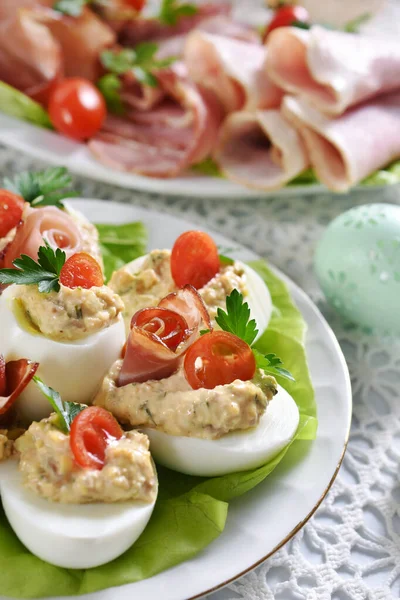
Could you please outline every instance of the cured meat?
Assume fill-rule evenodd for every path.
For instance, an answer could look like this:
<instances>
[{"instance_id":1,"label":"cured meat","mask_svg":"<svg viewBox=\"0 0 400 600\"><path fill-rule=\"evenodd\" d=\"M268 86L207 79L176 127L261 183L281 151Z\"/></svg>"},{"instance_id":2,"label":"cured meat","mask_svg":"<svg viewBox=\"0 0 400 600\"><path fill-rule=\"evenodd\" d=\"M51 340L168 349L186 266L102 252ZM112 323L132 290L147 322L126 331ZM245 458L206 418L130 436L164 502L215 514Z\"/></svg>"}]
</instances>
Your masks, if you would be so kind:
<instances>
[{"instance_id":1,"label":"cured meat","mask_svg":"<svg viewBox=\"0 0 400 600\"><path fill-rule=\"evenodd\" d=\"M240 184L257 189L264 190L278 189L303 171L308 165L308 157L303 143L300 136L294 127L284 118L278 110L268 110L251 113L245 112L232 113L228 116L221 129L218 143L213 155L223 173L230 179Z\"/></svg>"},{"instance_id":2,"label":"cured meat","mask_svg":"<svg viewBox=\"0 0 400 600\"><path fill-rule=\"evenodd\" d=\"M161 379L171 376L178 368L188 347L198 335L200 325L204 324L211 329L210 319L202 299L192 286L186 286L176 293L170 294L159 303L159 307L174 311L183 317L190 329L187 339L181 343L175 351L172 350L154 334L133 324L126 345L126 351L117 384L120 387L130 383ZM131 321L135 323L135 315Z\"/></svg>"},{"instance_id":3,"label":"cured meat","mask_svg":"<svg viewBox=\"0 0 400 600\"><path fill-rule=\"evenodd\" d=\"M302 100L292 97L285 97L282 109L284 115L297 127L304 139L313 166L321 182L334 191L344 192L376 170L389 164L392 160L400 158L400 91L371 100L349 110L341 116L334 118L322 114Z\"/></svg>"},{"instance_id":4,"label":"cured meat","mask_svg":"<svg viewBox=\"0 0 400 600\"><path fill-rule=\"evenodd\" d=\"M0 21L3 21L7 19L14 18L18 12L22 9L38 7L43 6L50 8L54 5L54 0L1 0L0 5Z\"/></svg>"},{"instance_id":5,"label":"cured meat","mask_svg":"<svg viewBox=\"0 0 400 600\"><path fill-rule=\"evenodd\" d=\"M176 69L164 69L157 74L160 88L164 90L166 98L152 110L142 113L133 110L128 119L118 117L108 116L101 132L89 142L89 148L100 161L109 166L118 169L155 177L174 177L190 166L199 162L209 155L215 143L222 115L216 100L205 91L200 90L185 77L177 73Z\"/></svg>"},{"instance_id":6,"label":"cured meat","mask_svg":"<svg viewBox=\"0 0 400 600\"><path fill-rule=\"evenodd\" d=\"M400 45L398 40L382 39L336 31L331 31L321 27L316 26L307 31L296 28L279 28L272 32L268 38L267 72L274 82L288 92L300 95L324 112L331 115L342 114L347 108L381 93L390 91L400 87Z\"/></svg>"},{"instance_id":7,"label":"cured meat","mask_svg":"<svg viewBox=\"0 0 400 600\"><path fill-rule=\"evenodd\" d=\"M3 356L0 355L0 415L4 415L12 406L15 401L33 378L39 366L39 363L35 363L25 359L16 360L5 363Z\"/></svg>"},{"instance_id":8,"label":"cured meat","mask_svg":"<svg viewBox=\"0 0 400 600\"><path fill-rule=\"evenodd\" d=\"M43 245L45 240L52 248L62 247L68 258L70 256L81 250L82 244L82 238L79 229L72 218L65 212L55 207L51 206L40 208L32 208L28 206L24 212L23 221L18 227L14 238L3 250L0 254L0 268L12 268L12 262L22 254L26 254L36 260L39 247Z\"/></svg>"},{"instance_id":9,"label":"cured meat","mask_svg":"<svg viewBox=\"0 0 400 600\"><path fill-rule=\"evenodd\" d=\"M241 110L252 110L279 107L283 93L269 78L265 72L265 66L266 48L256 44L252 44L198 31L194 31L188 36L185 47L184 59L191 79L213 92L218 98L226 113Z\"/></svg>"}]
</instances>

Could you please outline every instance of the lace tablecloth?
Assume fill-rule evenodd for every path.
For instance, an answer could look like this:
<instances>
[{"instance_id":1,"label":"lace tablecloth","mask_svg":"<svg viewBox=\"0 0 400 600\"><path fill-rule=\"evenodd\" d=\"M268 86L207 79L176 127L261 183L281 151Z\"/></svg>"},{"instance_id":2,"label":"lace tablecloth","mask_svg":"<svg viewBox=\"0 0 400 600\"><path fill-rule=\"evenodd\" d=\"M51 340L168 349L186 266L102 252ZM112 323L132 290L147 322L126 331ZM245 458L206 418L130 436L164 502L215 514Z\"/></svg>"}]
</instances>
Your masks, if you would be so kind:
<instances>
[{"instance_id":1,"label":"lace tablecloth","mask_svg":"<svg viewBox=\"0 0 400 600\"><path fill-rule=\"evenodd\" d=\"M312 263L315 246L325 227L334 217L352 206L377 201L400 203L400 186L377 193L371 189L344 196L323 195L312 197L227 202L207 200L189 200L149 196L77 178L76 183L83 196L131 203L176 215L215 229L252 249L278 266L303 288L319 306L336 333L349 364L354 392L354 409L351 436L344 462L337 479L327 497L313 518L287 545L260 567L223 590L209 596L207 600L389 600L400 597L400 344L370 337L344 328L339 319L327 306L315 280ZM0 176L44 166L14 152L0 147Z\"/></svg>"}]
</instances>

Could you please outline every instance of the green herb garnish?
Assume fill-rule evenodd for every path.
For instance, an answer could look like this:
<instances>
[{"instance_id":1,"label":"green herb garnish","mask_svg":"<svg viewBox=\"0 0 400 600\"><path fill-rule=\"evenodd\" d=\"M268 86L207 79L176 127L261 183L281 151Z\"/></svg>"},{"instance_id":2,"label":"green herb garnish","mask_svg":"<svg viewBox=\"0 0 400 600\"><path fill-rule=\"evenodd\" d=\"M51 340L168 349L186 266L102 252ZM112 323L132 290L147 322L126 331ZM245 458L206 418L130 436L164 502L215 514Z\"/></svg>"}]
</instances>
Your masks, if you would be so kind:
<instances>
[{"instance_id":1,"label":"green herb garnish","mask_svg":"<svg viewBox=\"0 0 400 600\"><path fill-rule=\"evenodd\" d=\"M120 94L122 86L122 83L117 75L113 73L109 73L101 77L97 82L97 86L102 95L103 96L109 111L117 115L122 115L126 112Z\"/></svg>"},{"instance_id":2,"label":"green herb garnish","mask_svg":"<svg viewBox=\"0 0 400 600\"><path fill-rule=\"evenodd\" d=\"M13 261L14 269L0 269L0 284L15 284L19 285L26 284L37 284L39 291L43 293L56 292L60 291L59 276L62 268L66 260L66 253L59 248L55 251L47 244L38 248L38 262L26 255L22 255Z\"/></svg>"},{"instance_id":3,"label":"green herb garnish","mask_svg":"<svg viewBox=\"0 0 400 600\"><path fill-rule=\"evenodd\" d=\"M222 254L219 254L219 259L221 264L225 266L232 265L235 263L234 259Z\"/></svg>"},{"instance_id":4,"label":"green herb garnish","mask_svg":"<svg viewBox=\"0 0 400 600\"><path fill-rule=\"evenodd\" d=\"M52 9L68 16L77 17L81 15L83 8L91 2L91 0L59 0L53 5Z\"/></svg>"},{"instance_id":5,"label":"green herb garnish","mask_svg":"<svg viewBox=\"0 0 400 600\"><path fill-rule=\"evenodd\" d=\"M370 13L366 12L346 23L344 27L344 31L351 33L358 33L361 26L370 20L372 16Z\"/></svg>"},{"instance_id":6,"label":"green herb garnish","mask_svg":"<svg viewBox=\"0 0 400 600\"><path fill-rule=\"evenodd\" d=\"M34 207L47 206L51 205L60 208L64 207L62 201L63 199L73 197L77 195L70 187L72 183L72 178L65 167L52 167L45 170L34 172L23 172L17 175L12 179L5 178L3 182L3 187L22 196L26 202L28 202Z\"/></svg>"},{"instance_id":7,"label":"green herb garnish","mask_svg":"<svg viewBox=\"0 0 400 600\"><path fill-rule=\"evenodd\" d=\"M176 25L180 18L183 17L196 15L198 12L198 6L193 4L185 3L180 3L179 0L163 0L158 18L163 24L171 26Z\"/></svg>"},{"instance_id":8,"label":"green herb garnish","mask_svg":"<svg viewBox=\"0 0 400 600\"><path fill-rule=\"evenodd\" d=\"M70 431L72 422L78 414L88 407L86 405L63 401L59 393L47 385L38 377L34 375L33 380L42 393L50 403L59 418L59 428L67 435Z\"/></svg>"},{"instance_id":9,"label":"green herb garnish","mask_svg":"<svg viewBox=\"0 0 400 600\"><path fill-rule=\"evenodd\" d=\"M250 318L250 309L248 303L244 301L243 295L235 288L226 300L226 312L218 308L215 320L222 330L232 333L243 340L251 347L258 334L257 324L255 320ZM282 377L291 381L296 381L289 371L283 368L281 359L272 353L264 355L254 348L252 348L256 361L257 368L261 369L268 373Z\"/></svg>"},{"instance_id":10,"label":"green herb garnish","mask_svg":"<svg viewBox=\"0 0 400 600\"><path fill-rule=\"evenodd\" d=\"M175 62L176 58L172 57L160 60L155 57L158 50L158 45L150 42L145 42L138 45L133 49L127 48L117 52L110 50L105 50L101 53L100 58L102 64L109 72L115 75L123 75L131 72L139 82L152 87L158 87L158 81L152 72L153 70L165 68ZM115 96L118 92L115 80L107 79L108 88L113 87L113 95L115 103Z\"/></svg>"}]
</instances>

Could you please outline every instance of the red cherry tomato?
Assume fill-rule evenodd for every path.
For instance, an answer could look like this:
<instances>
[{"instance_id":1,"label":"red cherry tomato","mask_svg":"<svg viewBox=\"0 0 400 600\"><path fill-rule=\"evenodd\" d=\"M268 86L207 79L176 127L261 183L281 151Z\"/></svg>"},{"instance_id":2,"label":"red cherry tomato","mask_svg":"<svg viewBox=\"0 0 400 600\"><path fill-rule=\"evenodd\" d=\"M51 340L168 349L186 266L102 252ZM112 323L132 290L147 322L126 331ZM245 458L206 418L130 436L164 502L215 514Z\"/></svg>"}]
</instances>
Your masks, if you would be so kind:
<instances>
[{"instance_id":1,"label":"red cherry tomato","mask_svg":"<svg viewBox=\"0 0 400 600\"><path fill-rule=\"evenodd\" d=\"M138 12L141 12L144 7L146 3L146 0L124 0L125 4L132 7L133 8Z\"/></svg>"},{"instance_id":2,"label":"red cherry tomato","mask_svg":"<svg viewBox=\"0 0 400 600\"><path fill-rule=\"evenodd\" d=\"M188 337L189 332L186 320L179 314L171 310L164 308L146 308L137 312L132 318L131 323L131 327L135 325L155 335L166 345L172 350L175 351L179 344Z\"/></svg>"},{"instance_id":3,"label":"red cherry tomato","mask_svg":"<svg viewBox=\"0 0 400 600\"><path fill-rule=\"evenodd\" d=\"M187 231L178 237L172 249L171 258L171 271L173 279L178 287L182 287L188 284L198 289L202 288L206 284L219 272L220 264L217 246L211 237L206 233L199 231Z\"/></svg>"},{"instance_id":4,"label":"red cherry tomato","mask_svg":"<svg viewBox=\"0 0 400 600\"><path fill-rule=\"evenodd\" d=\"M16 227L21 219L25 203L22 197L7 190L0 189L0 238L5 236L15 227Z\"/></svg>"},{"instance_id":5,"label":"red cherry tomato","mask_svg":"<svg viewBox=\"0 0 400 600\"><path fill-rule=\"evenodd\" d=\"M93 257L86 253L82 252L73 255L66 261L61 270L59 279L61 284L67 287L72 288L80 287L85 289L89 289L95 286L100 287L103 285L104 281L103 275L100 266Z\"/></svg>"},{"instance_id":6,"label":"red cherry tomato","mask_svg":"<svg viewBox=\"0 0 400 600\"><path fill-rule=\"evenodd\" d=\"M222 331L215 331L204 335L191 345L185 356L184 365L185 376L188 382L193 389L205 388L212 389L217 386L228 384L237 379L244 381L251 379L255 375L256 366L254 354L248 344L233 334Z\"/></svg>"},{"instance_id":7,"label":"red cherry tomato","mask_svg":"<svg viewBox=\"0 0 400 600\"><path fill-rule=\"evenodd\" d=\"M276 11L274 16L268 25L265 33L264 42L270 32L277 28L291 26L294 22L309 23L310 21L310 17L308 11L304 7L296 5L292 6L284 6L280 8Z\"/></svg>"},{"instance_id":8,"label":"red cherry tomato","mask_svg":"<svg viewBox=\"0 0 400 600\"><path fill-rule=\"evenodd\" d=\"M106 447L109 441L113 439L120 439L123 435L123 431L118 423L111 413L101 407L91 406L79 413L72 422L70 434L70 446L76 462L81 467L100 470L104 467Z\"/></svg>"},{"instance_id":9,"label":"red cherry tomato","mask_svg":"<svg viewBox=\"0 0 400 600\"><path fill-rule=\"evenodd\" d=\"M79 78L69 78L62 81L55 86L51 93L48 108L51 121L54 126L58 131L67 136L77 140L85 140L95 135L100 129L106 115L106 105L103 97L97 89L90 81Z\"/></svg>"},{"instance_id":10,"label":"red cherry tomato","mask_svg":"<svg viewBox=\"0 0 400 600\"><path fill-rule=\"evenodd\" d=\"M0 355L0 397L6 395L6 365L4 357L1 353Z\"/></svg>"}]
</instances>

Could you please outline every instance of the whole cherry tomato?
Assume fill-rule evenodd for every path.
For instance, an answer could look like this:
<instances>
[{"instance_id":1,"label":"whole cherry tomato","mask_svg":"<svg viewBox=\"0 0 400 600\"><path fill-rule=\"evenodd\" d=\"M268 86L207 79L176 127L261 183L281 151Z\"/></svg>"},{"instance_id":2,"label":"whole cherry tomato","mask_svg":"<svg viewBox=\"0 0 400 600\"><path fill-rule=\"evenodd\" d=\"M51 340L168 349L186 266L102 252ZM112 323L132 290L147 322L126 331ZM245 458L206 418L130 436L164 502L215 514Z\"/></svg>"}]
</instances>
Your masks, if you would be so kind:
<instances>
[{"instance_id":1,"label":"whole cherry tomato","mask_svg":"<svg viewBox=\"0 0 400 600\"><path fill-rule=\"evenodd\" d=\"M69 137L78 140L85 140L93 136L99 131L106 116L106 107L104 99L98 90L90 81L80 78L68 78L61 81L55 85L51 93L48 107L50 119L56 130Z\"/></svg>"},{"instance_id":2,"label":"whole cherry tomato","mask_svg":"<svg viewBox=\"0 0 400 600\"><path fill-rule=\"evenodd\" d=\"M22 197L7 190L1 189L0 192L0 238L6 236L13 228L17 226L21 219L25 203Z\"/></svg>"},{"instance_id":3,"label":"whole cherry tomato","mask_svg":"<svg viewBox=\"0 0 400 600\"><path fill-rule=\"evenodd\" d=\"M217 246L211 237L206 233L199 231L187 231L178 237L172 249L171 258L171 271L173 279L178 287L182 287L188 284L198 289L202 288L205 285L218 273L220 268L220 263Z\"/></svg>"}]
</instances>

